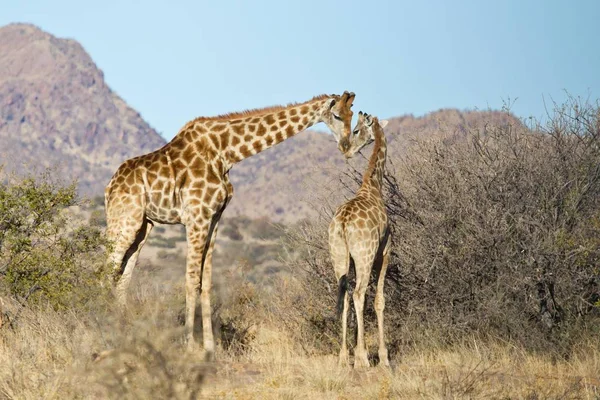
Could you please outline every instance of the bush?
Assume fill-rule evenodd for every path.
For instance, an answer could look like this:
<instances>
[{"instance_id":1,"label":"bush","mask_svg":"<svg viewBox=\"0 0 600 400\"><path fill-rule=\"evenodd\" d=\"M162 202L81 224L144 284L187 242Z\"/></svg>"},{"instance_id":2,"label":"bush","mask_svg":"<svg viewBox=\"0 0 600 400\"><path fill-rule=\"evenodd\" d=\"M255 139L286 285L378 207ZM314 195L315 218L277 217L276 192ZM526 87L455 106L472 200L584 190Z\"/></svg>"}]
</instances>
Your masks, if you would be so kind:
<instances>
[{"instance_id":1,"label":"bush","mask_svg":"<svg viewBox=\"0 0 600 400\"><path fill-rule=\"evenodd\" d=\"M403 343L424 337L410 332L437 331L448 344L472 335L499 337L533 350L566 351L581 338L600 330L600 107L572 101L557 109L547 125L528 128L520 124L490 125L455 136L421 141L402 159L389 157L385 193L393 234L392 255L386 283L386 317L392 351ZM326 229L334 209L324 209L319 222L293 233L293 245L305 244L294 271L308 271L299 275L306 287L316 288L314 302L334 306L335 281L328 251ZM351 193L355 191L361 179L362 171L350 171L345 182ZM371 286L366 311L368 322L374 320ZM311 317L307 314L303 324L310 327Z\"/></svg>"},{"instance_id":2,"label":"bush","mask_svg":"<svg viewBox=\"0 0 600 400\"><path fill-rule=\"evenodd\" d=\"M77 198L75 182L67 186L51 179L51 171L47 171L39 177L9 178L7 183L0 184L0 290L22 302L34 303L47 300L55 309L73 306L82 306L90 299L102 291L98 283L103 277L104 253L101 248L106 244L99 227L72 222L64 211L68 207L80 204Z\"/></svg>"}]
</instances>

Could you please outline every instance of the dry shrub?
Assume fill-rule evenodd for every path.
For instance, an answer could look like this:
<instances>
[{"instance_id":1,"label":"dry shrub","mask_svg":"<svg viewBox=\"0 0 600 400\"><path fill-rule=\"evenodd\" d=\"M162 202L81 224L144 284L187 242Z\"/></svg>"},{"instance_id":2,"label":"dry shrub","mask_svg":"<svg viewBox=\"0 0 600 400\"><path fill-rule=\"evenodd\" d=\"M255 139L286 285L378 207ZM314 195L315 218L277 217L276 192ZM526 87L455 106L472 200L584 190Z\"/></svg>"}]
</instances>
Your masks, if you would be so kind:
<instances>
[{"instance_id":1,"label":"dry shrub","mask_svg":"<svg viewBox=\"0 0 600 400\"><path fill-rule=\"evenodd\" d=\"M393 245L385 292L388 336L392 353L407 345L414 346L424 342L455 344L474 334L481 338L505 340L531 350L551 351L567 357L573 345L600 331L600 110L598 106L573 100L556 109L546 125L528 128L521 124L488 125L456 135L417 141L405 156L389 156L385 188L386 201L393 231ZM299 310L294 321L296 331L308 330L320 342L312 347L332 347L328 341L340 325L332 316L336 283L329 258L326 231L334 209L324 197L320 204L326 204L319 220L292 232L290 242L299 256L291 265L304 293L291 301ZM340 177L346 188L336 193L337 198L351 195L360 183L361 171L349 170ZM372 285L367 299L366 320L372 324L374 319L372 304L373 290ZM312 307L319 309L322 324L316 323Z\"/></svg>"},{"instance_id":2,"label":"dry shrub","mask_svg":"<svg viewBox=\"0 0 600 400\"><path fill-rule=\"evenodd\" d=\"M197 354L186 353L183 341L183 329L177 326L175 298L171 292L158 291L146 289L135 293L133 301L125 312L121 312L111 303L99 304L95 311L56 310L46 306L34 306L22 310L18 323L8 329L0 329L0 398L12 399L17 398L116 398L120 399L157 398L198 398L208 368ZM20 307L17 303L6 307Z\"/></svg>"},{"instance_id":3,"label":"dry shrub","mask_svg":"<svg viewBox=\"0 0 600 400\"><path fill-rule=\"evenodd\" d=\"M264 315L263 308L264 293L262 289L247 278L249 270L248 264L241 263L236 269L228 271L223 286L214 288L217 294L213 314L213 328L216 332L221 349L230 356L239 356L247 353L255 338L257 329Z\"/></svg>"}]
</instances>

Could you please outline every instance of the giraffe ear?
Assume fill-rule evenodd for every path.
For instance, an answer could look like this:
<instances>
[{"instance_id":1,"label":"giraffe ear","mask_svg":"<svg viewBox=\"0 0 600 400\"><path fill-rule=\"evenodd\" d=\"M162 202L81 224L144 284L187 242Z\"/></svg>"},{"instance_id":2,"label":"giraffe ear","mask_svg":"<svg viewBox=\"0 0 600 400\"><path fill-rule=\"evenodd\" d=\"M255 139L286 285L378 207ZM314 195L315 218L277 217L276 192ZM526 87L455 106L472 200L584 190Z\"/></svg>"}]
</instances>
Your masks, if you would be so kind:
<instances>
[{"instance_id":1,"label":"giraffe ear","mask_svg":"<svg viewBox=\"0 0 600 400\"><path fill-rule=\"evenodd\" d=\"M379 122L379 126L380 125L382 129L386 127L389 121L387 120L380 120Z\"/></svg>"},{"instance_id":2,"label":"giraffe ear","mask_svg":"<svg viewBox=\"0 0 600 400\"><path fill-rule=\"evenodd\" d=\"M333 107L336 103L336 99L334 98L335 99L331 99L330 102L329 107L330 109L333 108Z\"/></svg>"}]
</instances>

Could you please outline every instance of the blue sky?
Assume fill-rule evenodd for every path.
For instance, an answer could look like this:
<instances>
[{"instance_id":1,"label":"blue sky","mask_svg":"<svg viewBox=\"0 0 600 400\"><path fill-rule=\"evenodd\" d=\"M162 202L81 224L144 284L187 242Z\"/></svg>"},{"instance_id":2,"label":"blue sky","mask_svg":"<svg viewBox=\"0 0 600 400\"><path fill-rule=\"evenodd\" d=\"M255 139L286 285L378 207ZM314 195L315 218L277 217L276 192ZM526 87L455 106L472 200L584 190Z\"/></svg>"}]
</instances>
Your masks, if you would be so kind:
<instances>
[{"instance_id":1,"label":"blue sky","mask_svg":"<svg viewBox=\"0 0 600 400\"><path fill-rule=\"evenodd\" d=\"M34 23L54 35L79 40L104 73L107 83L168 140L183 124L194 117L304 100L321 93L339 93L349 89L357 94L354 111L363 110L383 118L410 113L420 115L442 108L477 109L500 108L504 101L517 99L511 109L520 117L544 117L544 102L563 101L566 90L573 95L597 99L600 95L600 1L511 0L507 1L328 1L324 0L268 1L129 1L1 0L0 25L16 22Z\"/></svg>"}]
</instances>

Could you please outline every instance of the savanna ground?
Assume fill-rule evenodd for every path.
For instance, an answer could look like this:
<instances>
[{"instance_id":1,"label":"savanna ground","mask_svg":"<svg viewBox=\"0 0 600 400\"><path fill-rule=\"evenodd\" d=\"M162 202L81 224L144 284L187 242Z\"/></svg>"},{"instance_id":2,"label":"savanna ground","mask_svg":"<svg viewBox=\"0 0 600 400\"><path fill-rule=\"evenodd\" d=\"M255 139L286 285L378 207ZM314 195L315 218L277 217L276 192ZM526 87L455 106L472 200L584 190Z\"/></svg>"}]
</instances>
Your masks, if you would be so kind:
<instances>
[{"instance_id":1,"label":"savanna ground","mask_svg":"<svg viewBox=\"0 0 600 400\"><path fill-rule=\"evenodd\" d=\"M217 248L214 317L218 340L217 361L212 364L184 351L183 330L184 293L181 231L163 231L153 235L157 261L140 263L130 295L131 305L124 311L117 310L105 281L104 250L111 245L103 240L101 215L78 200L73 187L53 181L48 174L35 179L7 178L0 188L0 291L2 323L0 330L0 399L79 398L326 398L339 399L395 398L600 399L600 112L597 105L573 101L558 107L545 126L487 125L413 142L411 150L398 155L391 150L385 191L394 239L386 290L386 329L392 367L358 370L337 366L340 324L335 314L336 284L328 257L326 227L336 206L356 189L362 168L342 170L335 182L328 182L313 196L321 217L292 227L273 227L261 221L238 219L222 228L223 245ZM367 343L376 365L376 327L370 291L366 311ZM180 267L163 267L168 261Z\"/></svg>"}]
</instances>

